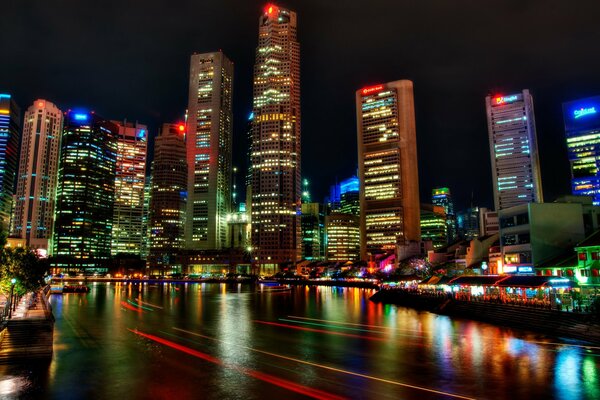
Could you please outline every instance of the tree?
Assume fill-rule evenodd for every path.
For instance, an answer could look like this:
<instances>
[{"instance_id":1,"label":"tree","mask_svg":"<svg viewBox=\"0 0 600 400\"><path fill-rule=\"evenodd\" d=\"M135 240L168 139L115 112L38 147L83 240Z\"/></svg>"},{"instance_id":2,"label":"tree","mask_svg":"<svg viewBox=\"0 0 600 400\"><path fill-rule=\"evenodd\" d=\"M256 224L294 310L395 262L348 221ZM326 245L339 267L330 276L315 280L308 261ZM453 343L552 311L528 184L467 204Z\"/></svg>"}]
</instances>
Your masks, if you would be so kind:
<instances>
[{"instance_id":1,"label":"tree","mask_svg":"<svg viewBox=\"0 0 600 400\"><path fill-rule=\"evenodd\" d=\"M38 289L44 282L44 277L49 268L48 262L39 258L37 254L30 249L18 248L5 248L6 238L3 234L0 238L0 291L5 295L9 295L12 284L11 280L16 278L15 291L18 295Z\"/></svg>"}]
</instances>

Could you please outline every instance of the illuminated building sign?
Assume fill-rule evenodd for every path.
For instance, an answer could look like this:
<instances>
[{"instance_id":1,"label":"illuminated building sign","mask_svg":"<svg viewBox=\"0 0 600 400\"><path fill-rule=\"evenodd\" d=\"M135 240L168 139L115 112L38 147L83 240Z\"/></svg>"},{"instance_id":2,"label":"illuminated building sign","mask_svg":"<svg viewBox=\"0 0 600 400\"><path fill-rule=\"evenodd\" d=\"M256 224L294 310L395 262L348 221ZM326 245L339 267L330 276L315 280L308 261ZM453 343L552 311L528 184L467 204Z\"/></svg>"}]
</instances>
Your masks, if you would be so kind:
<instances>
[{"instance_id":1,"label":"illuminated building sign","mask_svg":"<svg viewBox=\"0 0 600 400\"><path fill-rule=\"evenodd\" d=\"M78 121L84 121L88 119L88 115L87 114L83 114L77 113L78 114L74 114L74 119Z\"/></svg>"},{"instance_id":2,"label":"illuminated building sign","mask_svg":"<svg viewBox=\"0 0 600 400\"><path fill-rule=\"evenodd\" d=\"M498 96L493 98L492 101L492 105L501 105L510 103L514 102L518 100L520 95L516 95L504 96Z\"/></svg>"},{"instance_id":3,"label":"illuminated building sign","mask_svg":"<svg viewBox=\"0 0 600 400\"><path fill-rule=\"evenodd\" d=\"M513 273L517 271L517 267L515 266L511 266L505 265L503 271L504 269L504 273Z\"/></svg>"},{"instance_id":4,"label":"illuminated building sign","mask_svg":"<svg viewBox=\"0 0 600 400\"><path fill-rule=\"evenodd\" d=\"M380 91L383 89L383 85L378 85L376 86L368 87L361 90L362 95L366 95L379 92Z\"/></svg>"},{"instance_id":5,"label":"illuminated building sign","mask_svg":"<svg viewBox=\"0 0 600 400\"><path fill-rule=\"evenodd\" d=\"M580 117L586 116L592 114L596 114L597 112L595 108L596 107L590 107L588 108L582 108L574 110L573 115L575 119L582 118Z\"/></svg>"}]
</instances>

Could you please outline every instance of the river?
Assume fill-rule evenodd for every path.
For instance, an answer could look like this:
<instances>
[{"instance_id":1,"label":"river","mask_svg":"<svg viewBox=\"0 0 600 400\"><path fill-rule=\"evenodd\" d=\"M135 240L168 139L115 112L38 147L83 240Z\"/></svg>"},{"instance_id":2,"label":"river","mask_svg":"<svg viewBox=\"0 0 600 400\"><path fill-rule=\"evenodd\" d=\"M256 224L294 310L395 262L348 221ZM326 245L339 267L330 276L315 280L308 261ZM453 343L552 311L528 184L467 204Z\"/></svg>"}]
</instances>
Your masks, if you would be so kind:
<instances>
[{"instance_id":1,"label":"river","mask_svg":"<svg viewBox=\"0 0 600 400\"><path fill-rule=\"evenodd\" d=\"M366 289L326 287L293 287L288 291L274 291L268 287L243 284L152 284L92 283L90 293L52 295L51 302L56 320L54 338L54 358L47 364L0 366L0 398L89 399L336 399L345 398L382 399L600 399L600 348L579 343L390 305L377 304L367 300L375 291Z\"/></svg>"}]
</instances>

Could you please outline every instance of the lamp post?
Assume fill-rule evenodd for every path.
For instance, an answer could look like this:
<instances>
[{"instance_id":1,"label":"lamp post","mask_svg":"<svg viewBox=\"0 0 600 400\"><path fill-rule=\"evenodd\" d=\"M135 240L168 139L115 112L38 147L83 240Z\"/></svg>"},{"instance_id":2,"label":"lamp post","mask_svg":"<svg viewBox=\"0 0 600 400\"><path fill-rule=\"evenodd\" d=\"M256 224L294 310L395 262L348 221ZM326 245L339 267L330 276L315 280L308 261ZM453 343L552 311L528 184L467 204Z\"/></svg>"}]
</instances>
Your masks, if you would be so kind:
<instances>
[{"instance_id":1,"label":"lamp post","mask_svg":"<svg viewBox=\"0 0 600 400\"><path fill-rule=\"evenodd\" d=\"M9 308L9 319L12 318L12 312L14 308L14 302L13 298L14 288L16 283L16 279L12 277L11 281L10 298L9 296L10 301Z\"/></svg>"}]
</instances>

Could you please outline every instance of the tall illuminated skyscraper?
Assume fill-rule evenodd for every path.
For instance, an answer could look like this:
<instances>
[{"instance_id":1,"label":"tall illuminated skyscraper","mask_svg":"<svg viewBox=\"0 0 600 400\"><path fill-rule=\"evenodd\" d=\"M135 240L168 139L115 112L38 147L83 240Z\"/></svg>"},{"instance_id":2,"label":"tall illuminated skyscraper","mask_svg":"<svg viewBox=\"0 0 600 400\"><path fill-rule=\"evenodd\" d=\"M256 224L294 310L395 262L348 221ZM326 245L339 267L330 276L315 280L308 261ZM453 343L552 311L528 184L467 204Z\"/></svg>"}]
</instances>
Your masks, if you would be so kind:
<instances>
[{"instance_id":1,"label":"tall illuminated skyscraper","mask_svg":"<svg viewBox=\"0 0 600 400\"><path fill-rule=\"evenodd\" d=\"M444 210L447 229L446 236L449 243L455 240L457 236L456 221L456 215L454 210L454 206L451 194L450 189L446 187L442 187L440 188L434 188L432 191L432 204L436 206L441 206Z\"/></svg>"},{"instance_id":2,"label":"tall illuminated skyscraper","mask_svg":"<svg viewBox=\"0 0 600 400\"><path fill-rule=\"evenodd\" d=\"M263 274L275 272L280 263L299 261L301 255L301 231L300 216L301 194L301 175L300 162L301 158L300 67L300 48L297 38L297 18L295 12L269 4L259 19L259 32L254 71L254 91L251 165L252 171L252 217L252 252Z\"/></svg>"},{"instance_id":3,"label":"tall illuminated skyscraper","mask_svg":"<svg viewBox=\"0 0 600 400\"><path fill-rule=\"evenodd\" d=\"M63 112L52 103L42 99L38 99L25 111L18 175L15 205L12 220L10 236L24 239L27 247L49 251L49 242L52 237L56 196L57 176L60 146L63 124Z\"/></svg>"},{"instance_id":4,"label":"tall illuminated skyscraper","mask_svg":"<svg viewBox=\"0 0 600 400\"><path fill-rule=\"evenodd\" d=\"M186 158L185 131L185 124L163 124L161 133L155 140L150 194L149 217L149 247L148 264L151 274L162 275L172 272L179 272L175 260L176 253L185 247L184 236L184 230L186 219L187 193L188 183L188 167Z\"/></svg>"},{"instance_id":5,"label":"tall illuminated skyscraper","mask_svg":"<svg viewBox=\"0 0 600 400\"><path fill-rule=\"evenodd\" d=\"M420 241L420 210L415 119L414 111L413 82L406 80L401 80L365 88L357 91L356 96L361 214L361 258L366 261L370 255L381 253L395 253L397 262L401 254L408 253L399 247L412 248Z\"/></svg>"},{"instance_id":6,"label":"tall illuminated skyscraper","mask_svg":"<svg viewBox=\"0 0 600 400\"><path fill-rule=\"evenodd\" d=\"M533 103L533 98L526 89L519 93L503 96L486 96L486 104L493 182L495 209L496 211L518 205L533 202L543 202Z\"/></svg>"},{"instance_id":7,"label":"tall illuminated skyscraper","mask_svg":"<svg viewBox=\"0 0 600 400\"><path fill-rule=\"evenodd\" d=\"M116 169L114 216L113 221L111 254L115 255L120 253L140 255L142 250L144 207L144 192L148 130L145 125L123 121L112 121L119 129L118 135Z\"/></svg>"},{"instance_id":8,"label":"tall illuminated skyscraper","mask_svg":"<svg viewBox=\"0 0 600 400\"><path fill-rule=\"evenodd\" d=\"M227 228L227 214L231 211L232 137L232 122L233 63L221 51L210 53L191 55L187 128L188 195L186 233L186 248L200 250L226 248L228 239Z\"/></svg>"},{"instance_id":9,"label":"tall illuminated skyscraper","mask_svg":"<svg viewBox=\"0 0 600 400\"><path fill-rule=\"evenodd\" d=\"M8 233L10 221L10 217L13 201L14 189L18 165L18 156L20 137L20 110L16 103L10 94L0 94L0 232Z\"/></svg>"},{"instance_id":10,"label":"tall illuminated skyscraper","mask_svg":"<svg viewBox=\"0 0 600 400\"><path fill-rule=\"evenodd\" d=\"M583 99L568 102L563 104L563 112L568 153L571 169L571 177L572 193L575 195L592 196L594 205L600 205L600 96Z\"/></svg>"},{"instance_id":11,"label":"tall illuminated skyscraper","mask_svg":"<svg viewBox=\"0 0 600 400\"><path fill-rule=\"evenodd\" d=\"M52 266L69 271L92 271L107 272L106 262L111 256L111 235L113 219L118 128L115 124L92 113L82 113L70 111L65 114L59 161L55 225L53 237L53 254L56 258Z\"/></svg>"}]
</instances>

